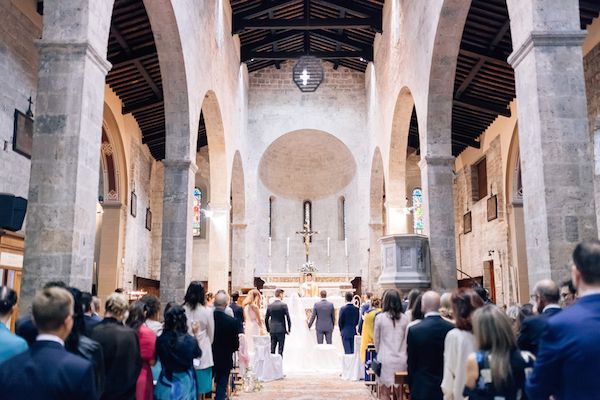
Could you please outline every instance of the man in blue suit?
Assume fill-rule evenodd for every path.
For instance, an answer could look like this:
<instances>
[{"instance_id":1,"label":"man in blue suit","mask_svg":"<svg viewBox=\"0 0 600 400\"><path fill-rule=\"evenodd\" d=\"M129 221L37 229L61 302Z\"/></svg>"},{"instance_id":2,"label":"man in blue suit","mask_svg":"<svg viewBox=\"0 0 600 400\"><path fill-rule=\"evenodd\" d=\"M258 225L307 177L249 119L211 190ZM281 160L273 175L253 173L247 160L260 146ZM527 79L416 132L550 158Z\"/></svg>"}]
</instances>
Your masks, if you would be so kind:
<instances>
[{"instance_id":1,"label":"man in blue suit","mask_svg":"<svg viewBox=\"0 0 600 400\"><path fill-rule=\"evenodd\" d=\"M354 338L356 334L356 328L359 322L360 312L358 308L352 303L353 295L350 291L345 294L346 304L340 309L338 322L345 354L354 354Z\"/></svg>"},{"instance_id":2,"label":"man in blue suit","mask_svg":"<svg viewBox=\"0 0 600 400\"><path fill-rule=\"evenodd\" d=\"M543 333L546 329L547 320L561 311L559 303L560 297L560 292L557 284L548 278L537 283L535 287L533 297L536 302L536 308L539 315L528 317L522 323L517 342L519 349L528 351L537 355L539 342Z\"/></svg>"},{"instance_id":3,"label":"man in blue suit","mask_svg":"<svg viewBox=\"0 0 600 400\"><path fill-rule=\"evenodd\" d=\"M539 347L538 356L534 369L526 384L526 391L529 399L547 399L552 395L556 400L573 399L599 399L598 380L600 373L600 306L600 241L594 240L580 243L573 252L572 278L580 296L577 302L569 308L548 319L546 331L542 337Z\"/></svg>"},{"instance_id":4,"label":"man in blue suit","mask_svg":"<svg viewBox=\"0 0 600 400\"><path fill-rule=\"evenodd\" d=\"M64 341L71 331L73 324L74 301L70 293L65 289L55 287L42 290L35 295L32 306L33 319L38 330L39 334L29 350L10 359L0 365L0 397L4 400L38 399L51 400L72 400L97 399L93 367L90 362L65 350Z\"/></svg>"}]
</instances>

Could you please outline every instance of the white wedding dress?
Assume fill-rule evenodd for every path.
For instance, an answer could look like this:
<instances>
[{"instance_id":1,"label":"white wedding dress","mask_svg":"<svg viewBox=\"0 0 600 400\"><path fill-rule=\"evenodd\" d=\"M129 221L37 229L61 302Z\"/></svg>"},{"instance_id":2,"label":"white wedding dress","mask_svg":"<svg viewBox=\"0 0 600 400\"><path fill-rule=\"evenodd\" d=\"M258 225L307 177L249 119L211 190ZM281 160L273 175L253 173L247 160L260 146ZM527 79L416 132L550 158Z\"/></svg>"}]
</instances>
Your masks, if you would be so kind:
<instances>
[{"instance_id":1,"label":"white wedding dress","mask_svg":"<svg viewBox=\"0 0 600 400\"><path fill-rule=\"evenodd\" d=\"M328 373L340 373L342 365L342 357L343 353L339 331L336 327L333 333L333 345L317 345L314 329L310 330L307 325L306 313L298 294L294 293L286 299L291 319L291 332L287 337L285 343L283 357L283 368L285 374Z\"/></svg>"}]
</instances>

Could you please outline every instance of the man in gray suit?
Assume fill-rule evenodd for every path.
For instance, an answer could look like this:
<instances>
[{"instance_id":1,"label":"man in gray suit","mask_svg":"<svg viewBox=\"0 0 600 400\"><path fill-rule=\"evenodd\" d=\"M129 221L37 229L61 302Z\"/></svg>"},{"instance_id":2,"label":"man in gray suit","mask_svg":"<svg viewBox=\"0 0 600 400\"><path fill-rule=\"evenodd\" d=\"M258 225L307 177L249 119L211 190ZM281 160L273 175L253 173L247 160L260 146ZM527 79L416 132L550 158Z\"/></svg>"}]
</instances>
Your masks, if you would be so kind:
<instances>
[{"instance_id":1,"label":"man in gray suit","mask_svg":"<svg viewBox=\"0 0 600 400\"><path fill-rule=\"evenodd\" d=\"M335 323L335 314L334 305L326 299L327 295L327 291L323 290L320 292L321 300L314 304L312 315L308 324L309 330L316 319L316 335L318 344L322 344L324 335L328 344L332 344L332 333Z\"/></svg>"}]
</instances>

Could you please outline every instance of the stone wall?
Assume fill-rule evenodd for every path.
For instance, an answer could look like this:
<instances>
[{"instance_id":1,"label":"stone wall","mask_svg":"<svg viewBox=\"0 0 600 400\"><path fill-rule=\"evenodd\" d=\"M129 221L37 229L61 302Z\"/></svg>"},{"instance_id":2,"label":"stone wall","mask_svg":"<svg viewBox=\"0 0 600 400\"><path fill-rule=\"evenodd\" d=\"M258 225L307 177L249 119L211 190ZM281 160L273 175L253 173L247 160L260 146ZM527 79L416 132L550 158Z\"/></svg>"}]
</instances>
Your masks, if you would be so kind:
<instances>
[{"instance_id":1,"label":"stone wall","mask_svg":"<svg viewBox=\"0 0 600 400\"><path fill-rule=\"evenodd\" d=\"M28 158L13 151L13 133L15 109L25 113L29 107L28 99L31 95L34 102L36 98L37 78L39 59L35 41L41 37L41 16L34 14L27 14L12 1L5 0L0 2L0 88L0 153L0 193L8 193L27 198L30 169L30 162ZM35 103L32 108L35 115Z\"/></svg>"},{"instance_id":2,"label":"stone wall","mask_svg":"<svg viewBox=\"0 0 600 400\"><path fill-rule=\"evenodd\" d=\"M595 130L600 129L600 77L600 44L596 44L583 58L586 84L586 92L588 108L588 115L590 131L590 134L593 134Z\"/></svg>"},{"instance_id":3,"label":"stone wall","mask_svg":"<svg viewBox=\"0 0 600 400\"><path fill-rule=\"evenodd\" d=\"M268 271L268 219L269 197L275 194L275 204L273 225L276 233L272 243L272 270L285 271L286 238L290 236L290 271L294 272L303 259L303 245L295 231L302 229L302 204L303 198L286 198L272 192L263 185L258 175L258 167L263 153L272 142L287 133L305 129L317 130L334 136L348 148L356 164L356 173L346 187L319 199L305 198L313 203L313 228L322 232L314 238L313 254L321 270L327 270L326 241L330 237L331 270L344 271L344 243L338 239L338 203L340 195L345 197L347 214L346 219L350 270L357 275L366 272L368 240L368 231L362 227L368 226L369 164L366 118L367 112L364 74L341 67L334 71L331 63L323 62L325 77L323 82L314 93L302 93L291 79L294 61L281 63L281 69L270 67L250 74L248 96L248 138L253 147L244 162L245 178L247 183L246 204L252 204L253 208L247 210L248 269L258 275Z\"/></svg>"}]
</instances>

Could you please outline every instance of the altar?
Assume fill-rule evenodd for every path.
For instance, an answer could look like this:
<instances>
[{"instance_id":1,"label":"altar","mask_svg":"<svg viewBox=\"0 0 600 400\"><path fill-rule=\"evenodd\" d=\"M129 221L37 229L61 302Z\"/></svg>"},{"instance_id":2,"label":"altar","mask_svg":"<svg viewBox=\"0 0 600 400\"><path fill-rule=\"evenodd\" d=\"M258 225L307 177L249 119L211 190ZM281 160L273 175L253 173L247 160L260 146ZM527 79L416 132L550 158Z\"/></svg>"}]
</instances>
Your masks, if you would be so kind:
<instances>
[{"instance_id":1,"label":"altar","mask_svg":"<svg viewBox=\"0 0 600 400\"><path fill-rule=\"evenodd\" d=\"M294 293L301 294L301 287L305 280L305 276L301 273L274 273L272 274L263 274L260 278L265 282L262 289L263 297L267 300L274 296L275 289L284 289L286 297ZM319 291L324 289L327 293L327 297L332 299L338 297L343 299L346 292L350 292L354 293L355 290L350 282L355 277L342 273L313 273L313 280L318 287ZM311 309L315 299L307 298L301 298L302 303L312 301L310 307Z\"/></svg>"}]
</instances>

